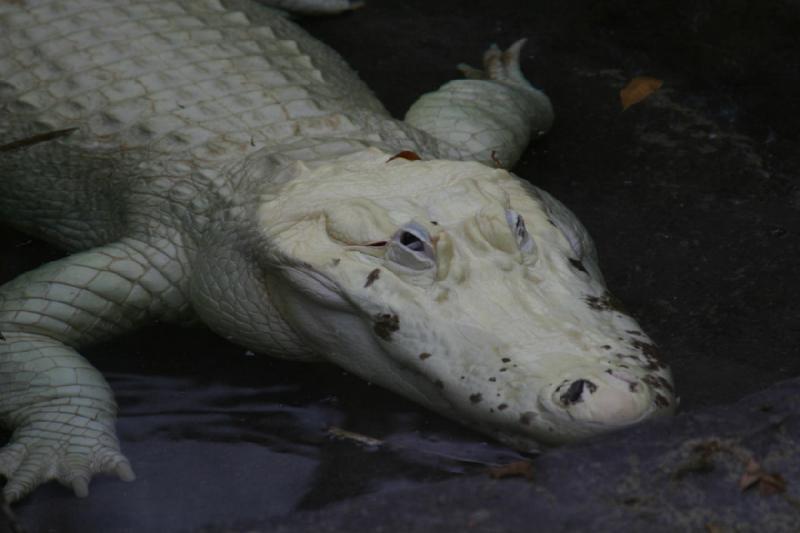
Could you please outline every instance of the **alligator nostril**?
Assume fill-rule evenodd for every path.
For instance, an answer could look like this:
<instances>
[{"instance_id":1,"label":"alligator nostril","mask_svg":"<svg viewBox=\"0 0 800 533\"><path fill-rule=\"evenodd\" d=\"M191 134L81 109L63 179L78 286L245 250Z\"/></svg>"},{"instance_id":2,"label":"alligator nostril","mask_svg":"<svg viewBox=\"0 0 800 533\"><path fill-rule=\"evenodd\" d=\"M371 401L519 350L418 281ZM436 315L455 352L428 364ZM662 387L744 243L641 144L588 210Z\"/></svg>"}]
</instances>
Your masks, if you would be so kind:
<instances>
[{"instance_id":1,"label":"alligator nostril","mask_svg":"<svg viewBox=\"0 0 800 533\"><path fill-rule=\"evenodd\" d=\"M594 393L598 387L590 381L584 379L580 379L573 382L565 392L560 397L561 402L566 405L571 405L582 401L582 396L584 389L588 389L589 393Z\"/></svg>"}]
</instances>

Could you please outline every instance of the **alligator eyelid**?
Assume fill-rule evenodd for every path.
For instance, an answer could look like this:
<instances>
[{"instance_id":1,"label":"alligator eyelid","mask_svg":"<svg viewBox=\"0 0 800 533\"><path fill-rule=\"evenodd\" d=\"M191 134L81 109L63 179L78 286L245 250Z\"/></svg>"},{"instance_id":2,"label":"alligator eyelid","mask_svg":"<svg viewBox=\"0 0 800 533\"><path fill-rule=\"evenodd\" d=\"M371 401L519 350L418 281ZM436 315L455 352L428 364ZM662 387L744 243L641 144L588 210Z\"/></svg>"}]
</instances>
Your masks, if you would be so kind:
<instances>
[{"instance_id":1,"label":"alligator eyelid","mask_svg":"<svg viewBox=\"0 0 800 533\"><path fill-rule=\"evenodd\" d=\"M514 235L518 249L525 254L529 254L536 251L536 247L535 242L527 229L524 218L520 213L511 209L506 209L506 219Z\"/></svg>"},{"instance_id":2,"label":"alligator eyelid","mask_svg":"<svg viewBox=\"0 0 800 533\"><path fill-rule=\"evenodd\" d=\"M346 246L346 250L363 254L375 257L382 257L385 253L388 242L384 241L376 241L376 242L360 244L351 244Z\"/></svg>"},{"instance_id":3,"label":"alligator eyelid","mask_svg":"<svg viewBox=\"0 0 800 533\"><path fill-rule=\"evenodd\" d=\"M412 220L399 228L387 244L385 259L394 264L417 271L429 270L435 267L436 258L435 251L429 231L423 226Z\"/></svg>"}]
</instances>

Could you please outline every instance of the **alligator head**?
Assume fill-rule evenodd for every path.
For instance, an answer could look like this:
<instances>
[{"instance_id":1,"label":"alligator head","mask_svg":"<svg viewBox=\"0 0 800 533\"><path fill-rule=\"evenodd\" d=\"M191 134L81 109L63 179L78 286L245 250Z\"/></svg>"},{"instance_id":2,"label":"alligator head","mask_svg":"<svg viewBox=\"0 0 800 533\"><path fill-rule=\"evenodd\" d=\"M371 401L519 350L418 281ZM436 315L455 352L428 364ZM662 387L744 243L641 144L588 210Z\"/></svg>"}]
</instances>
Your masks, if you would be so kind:
<instances>
[{"instance_id":1,"label":"alligator head","mask_svg":"<svg viewBox=\"0 0 800 533\"><path fill-rule=\"evenodd\" d=\"M609 293L597 265L592 241L576 217L554 198L508 172L472 162L390 160L389 154L370 149L360 155L312 168L296 162L278 189L261 197L256 222L268 246L260 259L269 271L268 292L282 319L314 352L353 373L521 449L535 449L537 444L565 442L626 426L655 415L671 413L676 406L670 370L659 360L655 345Z\"/></svg>"}]
</instances>

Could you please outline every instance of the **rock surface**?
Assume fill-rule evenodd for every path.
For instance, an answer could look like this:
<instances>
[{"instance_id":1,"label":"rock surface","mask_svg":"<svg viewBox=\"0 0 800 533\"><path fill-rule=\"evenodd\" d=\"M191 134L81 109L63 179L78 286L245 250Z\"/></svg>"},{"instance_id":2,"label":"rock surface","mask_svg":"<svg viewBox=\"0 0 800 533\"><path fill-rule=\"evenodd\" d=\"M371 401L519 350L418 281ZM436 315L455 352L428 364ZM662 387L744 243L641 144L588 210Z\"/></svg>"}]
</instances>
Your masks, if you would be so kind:
<instances>
[{"instance_id":1,"label":"rock surface","mask_svg":"<svg viewBox=\"0 0 800 533\"><path fill-rule=\"evenodd\" d=\"M726 407L709 408L678 416L675 420L652 423L593 442L552 451L533 461L533 480L502 479L494 481L484 474L359 497L318 511L258 523L259 530L275 532L400 531L416 532L455 531L511 532L516 531L640 531L659 532L688 531L752 531L795 532L800 526L800 461L800 380L789 380ZM743 478L750 460L758 462L762 476L748 488L742 491Z\"/></svg>"}]
</instances>

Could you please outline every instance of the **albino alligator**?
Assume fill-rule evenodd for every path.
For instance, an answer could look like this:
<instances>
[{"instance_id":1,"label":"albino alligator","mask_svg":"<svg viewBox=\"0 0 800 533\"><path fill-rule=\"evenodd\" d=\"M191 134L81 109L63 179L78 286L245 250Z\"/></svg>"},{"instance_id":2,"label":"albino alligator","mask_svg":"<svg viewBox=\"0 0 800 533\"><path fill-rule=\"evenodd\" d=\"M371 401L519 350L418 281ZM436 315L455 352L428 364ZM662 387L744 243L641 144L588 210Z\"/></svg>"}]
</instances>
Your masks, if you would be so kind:
<instances>
[{"instance_id":1,"label":"albino alligator","mask_svg":"<svg viewBox=\"0 0 800 533\"><path fill-rule=\"evenodd\" d=\"M520 41L505 52L493 47L484 56L484 70L464 68L468 75L418 99L403 121L393 119L337 54L304 33L276 11L240 0L13 0L0 3L0 214L7 222L74 253L18 277L0 288L0 418L14 433L0 453L5 498L14 501L51 478L86 496L91 475L109 471L128 481L135 476L114 432L115 402L103 378L76 350L155 320L200 321L250 350L294 360L326 360L520 449L584 438L674 410L672 378L646 335L606 291L589 235L572 214L554 198L499 167L512 165L532 135L542 134L553 120L549 99L526 81L519 70Z\"/></svg>"}]
</instances>

